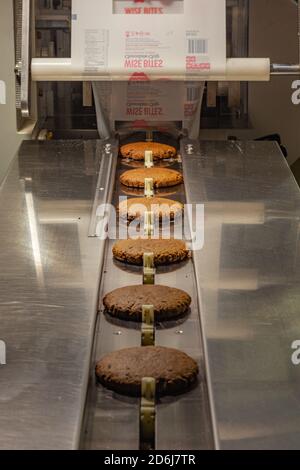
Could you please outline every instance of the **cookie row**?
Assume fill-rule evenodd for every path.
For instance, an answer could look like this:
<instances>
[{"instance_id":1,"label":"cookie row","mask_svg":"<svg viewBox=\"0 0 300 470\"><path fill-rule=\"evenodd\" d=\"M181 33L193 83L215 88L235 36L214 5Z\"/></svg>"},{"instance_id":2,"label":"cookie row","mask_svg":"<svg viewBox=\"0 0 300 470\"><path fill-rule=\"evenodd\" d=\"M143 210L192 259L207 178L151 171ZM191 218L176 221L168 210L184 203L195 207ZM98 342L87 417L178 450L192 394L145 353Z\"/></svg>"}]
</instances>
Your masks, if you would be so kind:
<instances>
[{"instance_id":1,"label":"cookie row","mask_svg":"<svg viewBox=\"0 0 300 470\"><path fill-rule=\"evenodd\" d=\"M198 369L197 362L181 351L174 349L155 346L146 346L120 350L107 355L96 365L96 374L100 383L107 388L122 394L140 396L141 392L141 382L144 377L153 377L156 382L156 392L158 396L182 393L188 389L197 381ZM142 322L142 311L144 305L153 305L155 323L179 319L188 313L191 303L191 297L182 290L161 285L135 285L116 289L105 296L103 302L107 314L113 317L127 321ZM126 264L142 266L144 253L153 253L155 266L168 265L186 260L190 254L183 241L171 239L167 240L148 239L122 240L116 242L113 247L113 255L115 259ZM118 209L120 216L130 220L144 215L145 211L152 211L154 216L161 218L168 216L172 220L183 211L183 204L172 200L154 197L132 199L120 203ZM159 168L142 168L122 173L120 180L124 186L138 189L145 188L145 178L152 178L154 188L171 187L183 183L182 174L174 170ZM166 159L176 156L176 148L154 143L135 143L121 147L120 151L122 158L130 158L134 160L143 160L146 150L152 150L154 160Z\"/></svg>"}]
</instances>

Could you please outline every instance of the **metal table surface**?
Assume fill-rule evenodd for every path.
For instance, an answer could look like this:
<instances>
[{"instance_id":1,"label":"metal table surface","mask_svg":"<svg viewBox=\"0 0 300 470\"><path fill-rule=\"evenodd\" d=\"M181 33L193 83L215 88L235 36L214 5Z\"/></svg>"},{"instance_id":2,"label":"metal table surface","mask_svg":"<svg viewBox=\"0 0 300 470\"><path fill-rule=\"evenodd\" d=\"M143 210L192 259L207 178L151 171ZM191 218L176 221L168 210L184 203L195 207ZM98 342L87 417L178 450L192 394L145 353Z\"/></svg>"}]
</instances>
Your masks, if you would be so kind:
<instances>
[{"instance_id":1,"label":"metal table surface","mask_svg":"<svg viewBox=\"0 0 300 470\"><path fill-rule=\"evenodd\" d=\"M223 449L300 449L300 366L293 365L291 344L300 338L300 265L299 261L300 195L299 189L277 145L269 142L195 142L186 140L181 143L187 200L191 203L205 203L205 241L203 250L194 252L194 258L199 296L202 328L214 426L218 448Z\"/></svg>"},{"instance_id":2,"label":"metal table surface","mask_svg":"<svg viewBox=\"0 0 300 470\"><path fill-rule=\"evenodd\" d=\"M62 141L58 142L24 142L0 190L0 339L7 344L7 365L0 365L0 449L73 449L78 447L85 401L97 307L104 244L98 239L87 237L98 178L99 165L103 158L103 144L99 141Z\"/></svg>"},{"instance_id":3,"label":"metal table surface","mask_svg":"<svg viewBox=\"0 0 300 470\"><path fill-rule=\"evenodd\" d=\"M187 202L206 203L205 244L203 250L194 253L206 367L217 446L226 449L253 448L299 448L300 426L299 369L291 363L291 343L300 338L299 239L300 196L298 188L277 146L271 143L183 142L182 152ZM103 144L99 142L24 142L0 191L0 339L7 344L7 365L0 366L0 448L17 449L72 449L78 447L84 410L94 335L100 278L104 256L104 242L88 236L95 193L99 203L101 196L98 174L103 153ZM120 412L124 420L136 418L125 413L132 408L129 402L124 409L120 402ZM157 339L162 342L165 334L162 330Z\"/></svg>"}]
</instances>

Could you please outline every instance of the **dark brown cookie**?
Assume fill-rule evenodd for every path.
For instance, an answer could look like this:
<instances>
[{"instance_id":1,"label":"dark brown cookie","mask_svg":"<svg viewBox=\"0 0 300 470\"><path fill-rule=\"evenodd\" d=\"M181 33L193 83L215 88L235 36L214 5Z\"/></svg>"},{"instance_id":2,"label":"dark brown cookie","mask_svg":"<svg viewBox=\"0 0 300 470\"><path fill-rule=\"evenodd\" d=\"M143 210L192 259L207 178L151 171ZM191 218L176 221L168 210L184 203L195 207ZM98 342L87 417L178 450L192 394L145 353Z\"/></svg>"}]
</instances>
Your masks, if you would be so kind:
<instances>
[{"instance_id":1,"label":"dark brown cookie","mask_svg":"<svg viewBox=\"0 0 300 470\"><path fill-rule=\"evenodd\" d=\"M150 198L142 197L144 198L134 198L122 201L119 205L118 208L121 217L128 218L128 220L133 220L133 219L142 217L146 211L152 211L155 217L162 219L164 217L169 217L172 221L178 214L182 213L183 205L179 202L170 199L154 197Z\"/></svg>"},{"instance_id":2,"label":"dark brown cookie","mask_svg":"<svg viewBox=\"0 0 300 470\"><path fill-rule=\"evenodd\" d=\"M171 239L170 240L154 239L130 239L128 240L121 240L115 243L113 247L113 254L114 258L122 262L139 266L143 265L143 257L144 253L154 253L154 262L156 266L167 265L183 261L187 258L189 254L186 245L183 241Z\"/></svg>"},{"instance_id":3,"label":"dark brown cookie","mask_svg":"<svg viewBox=\"0 0 300 470\"><path fill-rule=\"evenodd\" d=\"M150 346L146 347L137 347L120 350L109 354L100 360L96 366L96 374L99 381L105 387L118 393L133 396L140 396L141 392L141 382L144 377L153 377L156 381L156 390L157 396L170 395L176 395L187 391L197 380L199 370L196 361L181 351L174 349L155 346Z\"/></svg>"},{"instance_id":4,"label":"dark brown cookie","mask_svg":"<svg viewBox=\"0 0 300 470\"><path fill-rule=\"evenodd\" d=\"M155 322L158 322L177 319L187 313L191 303L191 298L187 293L179 289L160 285L135 285L117 289L109 293L104 297L103 302L107 313L116 318L126 320L138 322L142 322L142 305L154 305Z\"/></svg>"},{"instance_id":5,"label":"dark brown cookie","mask_svg":"<svg viewBox=\"0 0 300 470\"><path fill-rule=\"evenodd\" d=\"M164 168L144 168L132 170L129 170L123 173L120 178L120 181L124 186L138 188L145 188L145 178L152 178L153 182L154 188L158 188L169 187L175 186L183 182L183 178L182 174L175 170Z\"/></svg>"},{"instance_id":6,"label":"dark brown cookie","mask_svg":"<svg viewBox=\"0 0 300 470\"><path fill-rule=\"evenodd\" d=\"M134 142L136 143L131 143L124 145L120 148L120 153L123 158L129 158L135 160L144 160L146 151L153 151L153 159L156 160L169 159L175 157L177 153L175 147L155 142Z\"/></svg>"}]
</instances>

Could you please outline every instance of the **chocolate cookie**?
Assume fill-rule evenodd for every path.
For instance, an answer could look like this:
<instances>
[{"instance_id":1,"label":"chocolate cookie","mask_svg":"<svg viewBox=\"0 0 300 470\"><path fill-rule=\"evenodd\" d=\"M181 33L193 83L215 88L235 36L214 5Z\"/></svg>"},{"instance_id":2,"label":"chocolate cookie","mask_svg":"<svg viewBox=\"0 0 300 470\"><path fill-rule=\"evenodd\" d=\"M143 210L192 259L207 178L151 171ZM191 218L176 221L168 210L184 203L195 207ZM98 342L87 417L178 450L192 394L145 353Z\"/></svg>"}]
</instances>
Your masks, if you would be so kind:
<instances>
[{"instance_id":1,"label":"chocolate cookie","mask_svg":"<svg viewBox=\"0 0 300 470\"><path fill-rule=\"evenodd\" d=\"M156 266L167 265L183 261L187 258L189 253L184 242L180 240L176 240L172 239L168 240L156 239L130 239L126 240L121 240L116 242L113 247L113 254L114 258L122 262L139 266L143 265L143 256L145 252L154 253L154 262Z\"/></svg>"},{"instance_id":2,"label":"chocolate cookie","mask_svg":"<svg viewBox=\"0 0 300 470\"><path fill-rule=\"evenodd\" d=\"M137 347L120 350L109 354L100 360L96 366L96 374L99 381L105 387L118 393L133 396L141 396L141 382L144 377L153 377L156 381L156 392L157 396L170 395L176 395L187 391L197 380L199 370L196 361L184 353L178 350L169 348L154 346L149 346L145 347Z\"/></svg>"},{"instance_id":3,"label":"chocolate cookie","mask_svg":"<svg viewBox=\"0 0 300 470\"><path fill-rule=\"evenodd\" d=\"M144 197L142 198L135 198L123 201L119 204L118 208L120 216L131 220L142 217L146 211L152 211L155 217L161 219L165 217L170 217L170 220L174 220L174 219L178 214L182 213L183 208L182 204L173 200L162 198L155 197L149 198Z\"/></svg>"},{"instance_id":4,"label":"chocolate cookie","mask_svg":"<svg viewBox=\"0 0 300 470\"><path fill-rule=\"evenodd\" d=\"M141 169L129 170L123 173L120 178L120 182L124 185L130 187L141 188L145 188L145 178L152 178L153 180L154 188L170 187L175 186L183 182L183 178L182 174L175 170L164 168L143 168Z\"/></svg>"},{"instance_id":5,"label":"chocolate cookie","mask_svg":"<svg viewBox=\"0 0 300 470\"><path fill-rule=\"evenodd\" d=\"M153 305L156 322L171 320L181 317L188 311L191 303L191 298L187 293L179 289L160 285L135 285L116 289L105 296L103 302L107 313L116 318L126 320L138 322L142 322L142 305Z\"/></svg>"},{"instance_id":6,"label":"chocolate cookie","mask_svg":"<svg viewBox=\"0 0 300 470\"><path fill-rule=\"evenodd\" d=\"M136 143L131 143L124 145L120 148L120 153L123 158L129 158L135 160L144 160L145 155L145 151L153 151L153 159L156 160L169 159L175 157L177 153L175 147L155 142L134 142Z\"/></svg>"}]
</instances>

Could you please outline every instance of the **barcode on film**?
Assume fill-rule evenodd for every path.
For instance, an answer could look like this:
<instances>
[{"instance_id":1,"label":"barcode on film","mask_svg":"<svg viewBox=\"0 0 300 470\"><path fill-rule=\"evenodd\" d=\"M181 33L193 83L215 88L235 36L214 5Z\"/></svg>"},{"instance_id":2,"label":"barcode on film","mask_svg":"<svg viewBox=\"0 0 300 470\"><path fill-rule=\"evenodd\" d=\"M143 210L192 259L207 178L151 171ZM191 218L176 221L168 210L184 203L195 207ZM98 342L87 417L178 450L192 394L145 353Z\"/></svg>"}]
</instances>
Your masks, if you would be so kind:
<instances>
[{"instance_id":1,"label":"barcode on film","mask_svg":"<svg viewBox=\"0 0 300 470\"><path fill-rule=\"evenodd\" d=\"M188 39L188 53L191 54L207 54L208 52L208 39Z\"/></svg>"},{"instance_id":2,"label":"barcode on film","mask_svg":"<svg viewBox=\"0 0 300 470\"><path fill-rule=\"evenodd\" d=\"M187 90L187 102L198 101L200 98L200 91L199 87L195 88L196 87L188 87Z\"/></svg>"}]
</instances>

